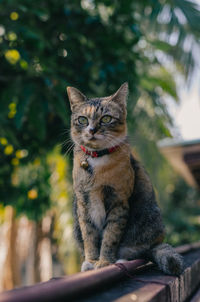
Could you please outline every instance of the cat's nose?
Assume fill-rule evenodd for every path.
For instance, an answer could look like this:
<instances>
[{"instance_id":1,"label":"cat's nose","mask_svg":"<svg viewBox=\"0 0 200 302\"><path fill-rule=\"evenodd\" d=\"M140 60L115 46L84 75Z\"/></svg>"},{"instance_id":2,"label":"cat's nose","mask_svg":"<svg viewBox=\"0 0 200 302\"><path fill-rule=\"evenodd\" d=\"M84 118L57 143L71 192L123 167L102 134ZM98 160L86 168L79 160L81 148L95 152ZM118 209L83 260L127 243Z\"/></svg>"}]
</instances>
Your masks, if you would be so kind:
<instances>
[{"instance_id":1,"label":"cat's nose","mask_svg":"<svg viewBox=\"0 0 200 302\"><path fill-rule=\"evenodd\" d=\"M89 133L92 134L94 134L96 132L96 128L94 127L90 127L89 129Z\"/></svg>"}]
</instances>

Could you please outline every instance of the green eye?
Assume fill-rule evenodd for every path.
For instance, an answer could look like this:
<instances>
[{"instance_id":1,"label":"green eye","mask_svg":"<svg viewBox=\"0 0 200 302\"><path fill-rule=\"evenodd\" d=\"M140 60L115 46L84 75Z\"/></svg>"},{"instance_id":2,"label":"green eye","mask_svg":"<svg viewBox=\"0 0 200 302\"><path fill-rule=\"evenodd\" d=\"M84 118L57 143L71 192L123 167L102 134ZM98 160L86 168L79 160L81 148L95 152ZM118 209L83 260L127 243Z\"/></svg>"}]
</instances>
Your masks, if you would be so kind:
<instances>
[{"instance_id":1,"label":"green eye","mask_svg":"<svg viewBox=\"0 0 200 302\"><path fill-rule=\"evenodd\" d=\"M88 119L87 118L83 116L79 116L78 119L79 124L87 126L85 125L88 125Z\"/></svg>"},{"instance_id":2,"label":"green eye","mask_svg":"<svg viewBox=\"0 0 200 302\"><path fill-rule=\"evenodd\" d=\"M107 124L111 122L112 118L111 116L107 115L106 115L102 117L101 120L102 123Z\"/></svg>"}]
</instances>

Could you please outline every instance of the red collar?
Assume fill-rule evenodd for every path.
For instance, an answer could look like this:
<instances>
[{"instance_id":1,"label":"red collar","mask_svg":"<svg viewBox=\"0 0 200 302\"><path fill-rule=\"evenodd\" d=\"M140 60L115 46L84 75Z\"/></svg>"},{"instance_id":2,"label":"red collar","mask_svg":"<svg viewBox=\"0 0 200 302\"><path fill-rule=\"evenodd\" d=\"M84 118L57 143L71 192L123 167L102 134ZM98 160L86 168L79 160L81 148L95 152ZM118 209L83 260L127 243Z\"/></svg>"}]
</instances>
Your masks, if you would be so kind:
<instances>
[{"instance_id":1,"label":"red collar","mask_svg":"<svg viewBox=\"0 0 200 302\"><path fill-rule=\"evenodd\" d=\"M119 148L119 145L106 149L101 150L97 151L90 151L88 150L83 146L82 145L80 146L83 152L90 156L94 158L97 157L101 157L101 156L109 154L113 152Z\"/></svg>"}]
</instances>

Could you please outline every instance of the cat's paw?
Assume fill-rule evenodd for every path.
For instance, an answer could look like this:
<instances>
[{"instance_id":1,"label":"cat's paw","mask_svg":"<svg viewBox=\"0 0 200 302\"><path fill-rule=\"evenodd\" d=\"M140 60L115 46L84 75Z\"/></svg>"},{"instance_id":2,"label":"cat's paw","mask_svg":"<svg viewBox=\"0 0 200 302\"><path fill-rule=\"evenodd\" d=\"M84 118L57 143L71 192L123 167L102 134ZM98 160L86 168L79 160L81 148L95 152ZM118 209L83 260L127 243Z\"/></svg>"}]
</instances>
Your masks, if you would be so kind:
<instances>
[{"instance_id":1,"label":"cat's paw","mask_svg":"<svg viewBox=\"0 0 200 302\"><path fill-rule=\"evenodd\" d=\"M82 264L81 268L81 272L88 271L89 270L93 270L94 268L94 262L84 261Z\"/></svg>"},{"instance_id":2,"label":"cat's paw","mask_svg":"<svg viewBox=\"0 0 200 302\"><path fill-rule=\"evenodd\" d=\"M98 269L109 265L113 263L108 262L110 261L102 260L100 260L96 262L95 265L95 269Z\"/></svg>"},{"instance_id":3,"label":"cat's paw","mask_svg":"<svg viewBox=\"0 0 200 302\"><path fill-rule=\"evenodd\" d=\"M129 260L123 259L119 259L114 263L124 263L128 261Z\"/></svg>"}]
</instances>

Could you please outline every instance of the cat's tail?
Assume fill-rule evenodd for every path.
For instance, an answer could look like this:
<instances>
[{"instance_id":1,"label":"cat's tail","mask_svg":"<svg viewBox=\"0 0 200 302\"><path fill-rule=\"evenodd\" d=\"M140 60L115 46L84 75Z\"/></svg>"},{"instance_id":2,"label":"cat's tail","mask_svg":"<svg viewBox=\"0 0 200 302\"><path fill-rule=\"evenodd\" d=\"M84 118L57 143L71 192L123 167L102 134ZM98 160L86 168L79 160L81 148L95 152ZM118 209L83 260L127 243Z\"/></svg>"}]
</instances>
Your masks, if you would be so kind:
<instances>
[{"instance_id":1,"label":"cat's tail","mask_svg":"<svg viewBox=\"0 0 200 302\"><path fill-rule=\"evenodd\" d=\"M167 274L174 275L180 275L182 272L184 268L183 257L175 251L173 247L168 244L164 243L163 243L153 247L150 251L150 256L151 260L157 264L160 270Z\"/></svg>"}]
</instances>

